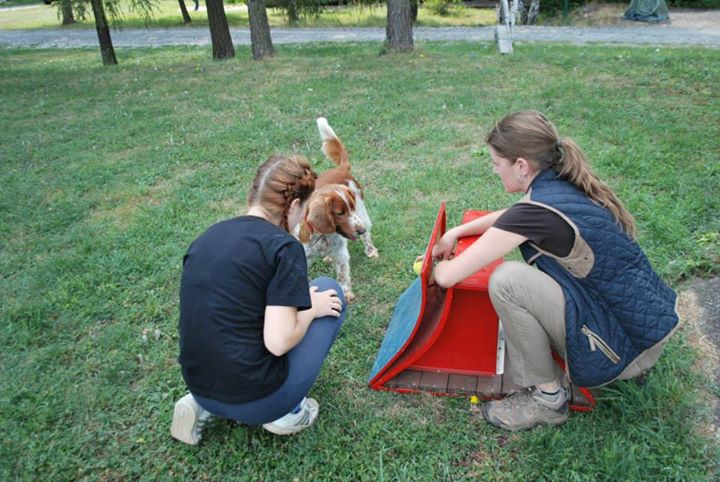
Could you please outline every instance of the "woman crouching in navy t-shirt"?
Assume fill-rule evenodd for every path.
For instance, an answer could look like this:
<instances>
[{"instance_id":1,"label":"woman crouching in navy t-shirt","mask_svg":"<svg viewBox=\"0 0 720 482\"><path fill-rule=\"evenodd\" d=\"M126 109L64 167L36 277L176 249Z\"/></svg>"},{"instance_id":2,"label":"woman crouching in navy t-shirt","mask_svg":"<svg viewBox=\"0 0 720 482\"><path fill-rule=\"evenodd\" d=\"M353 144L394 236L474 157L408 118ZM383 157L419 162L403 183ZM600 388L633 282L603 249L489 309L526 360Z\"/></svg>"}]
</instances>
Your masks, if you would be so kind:
<instances>
[{"instance_id":1,"label":"woman crouching in navy t-shirt","mask_svg":"<svg viewBox=\"0 0 720 482\"><path fill-rule=\"evenodd\" d=\"M314 189L316 175L306 160L298 156L285 157L271 156L259 169L249 193L247 215L223 221L212 226L191 244L184 258L180 291L179 358L183 376L190 392L175 404L171 432L176 439L192 445L199 443L203 424L213 415L253 425L262 424L265 429L276 434L295 433L313 424L318 414L318 402L305 396L311 388L344 320L345 304L340 287L334 280L323 278L308 283L306 259L303 246L289 233L301 218L304 204Z\"/></svg>"}]
</instances>

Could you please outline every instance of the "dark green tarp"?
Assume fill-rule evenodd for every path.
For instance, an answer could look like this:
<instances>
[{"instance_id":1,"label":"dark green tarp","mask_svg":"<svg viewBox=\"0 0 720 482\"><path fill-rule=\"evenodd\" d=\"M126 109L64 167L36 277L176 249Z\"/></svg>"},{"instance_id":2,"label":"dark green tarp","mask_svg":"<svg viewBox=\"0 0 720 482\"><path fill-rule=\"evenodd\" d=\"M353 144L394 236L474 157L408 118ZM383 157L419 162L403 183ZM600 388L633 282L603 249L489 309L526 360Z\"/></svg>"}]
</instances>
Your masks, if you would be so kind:
<instances>
[{"instance_id":1,"label":"dark green tarp","mask_svg":"<svg viewBox=\"0 0 720 482\"><path fill-rule=\"evenodd\" d=\"M669 18L668 8L665 0L632 0L630 5L624 14L624 18L628 20L650 22L658 22L666 20Z\"/></svg>"}]
</instances>

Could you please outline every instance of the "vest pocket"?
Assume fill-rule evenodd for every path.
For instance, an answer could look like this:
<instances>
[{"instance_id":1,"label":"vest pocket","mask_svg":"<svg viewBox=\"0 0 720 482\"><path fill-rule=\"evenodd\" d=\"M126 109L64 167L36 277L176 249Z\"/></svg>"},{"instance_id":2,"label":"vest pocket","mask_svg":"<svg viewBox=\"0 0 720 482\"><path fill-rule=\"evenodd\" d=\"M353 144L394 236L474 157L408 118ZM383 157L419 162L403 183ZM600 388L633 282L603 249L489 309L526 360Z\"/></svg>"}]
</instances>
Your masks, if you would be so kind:
<instances>
[{"instance_id":1,"label":"vest pocket","mask_svg":"<svg viewBox=\"0 0 720 482\"><path fill-rule=\"evenodd\" d=\"M591 351L595 352L598 348L612 363L617 364L620 362L620 356L616 353L608 346L606 342L595 333L591 330L585 325L582 325L581 330L582 333L587 336L590 346Z\"/></svg>"}]
</instances>

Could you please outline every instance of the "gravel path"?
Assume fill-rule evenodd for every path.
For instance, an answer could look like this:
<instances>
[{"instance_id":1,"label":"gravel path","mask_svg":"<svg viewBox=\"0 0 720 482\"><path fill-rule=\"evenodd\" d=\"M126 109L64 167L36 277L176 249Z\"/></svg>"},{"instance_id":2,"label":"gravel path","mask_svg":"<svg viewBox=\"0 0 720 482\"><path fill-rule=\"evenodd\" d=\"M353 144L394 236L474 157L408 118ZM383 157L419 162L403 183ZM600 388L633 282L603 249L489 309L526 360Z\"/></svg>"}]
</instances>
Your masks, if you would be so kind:
<instances>
[{"instance_id":1,"label":"gravel path","mask_svg":"<svg viewBox=\"0 0 720 482\"><path fill-rule=\"evenodd\" d=\"M619 26L595 27L575 27L519 26L515 29L514 38L516 42L542 42L584 44L592 43L629 44L720 47L720 12L710 11L716 18L706 24L693 25L687 22L678 22L661 25L650 25L634 22ZM0 47L74 48L79 47L98 47L97 33L93 30L75 30L49 29L45 30L0 30ZM169 29L115 29L111 31L114 47L152 47L170 45L210 45L210 36L207 28L173 28ZM272 30L273 43L280 44L316 42L346 42L385 41L385 30L381 28L315 28L287 29L280 28ZM455 27L439 28L417 27L413 29L415 41L493 41L495 27ZM233 28L231 33L235 45L250 45L249 29Z\"/></svg>"}]
</instances>

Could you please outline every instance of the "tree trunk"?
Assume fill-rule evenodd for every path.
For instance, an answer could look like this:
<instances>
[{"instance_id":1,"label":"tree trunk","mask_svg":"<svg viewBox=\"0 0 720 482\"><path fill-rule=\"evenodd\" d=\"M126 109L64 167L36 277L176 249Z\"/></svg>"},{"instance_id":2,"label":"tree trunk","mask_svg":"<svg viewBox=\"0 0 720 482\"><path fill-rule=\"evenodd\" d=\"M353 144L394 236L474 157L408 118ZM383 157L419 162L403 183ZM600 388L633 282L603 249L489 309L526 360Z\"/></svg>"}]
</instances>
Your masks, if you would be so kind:
<instances>
[{"instance_id":1,"label":"tree trunk","mask_svg":"<svg viewBox=\"0 0 720 482\"><path fill-rule=\"evenodd\" d=\"M103 63L105 65L117 65L117 60L114 52L108 24L105 14L102 0L91 0L91 3L95 19L96 29L98 35Z\"/></svg>"},{"instance_id":2,"label":"tree trunk","mask_svg":"<svg viewBox=\"0 0 720 482\"><path fill-rule=\"evenodd\" d=\"M62 25L67 25L74 24L75 22L72 6L71 0L62 0L61 5L62 21Z\"/></svg>"},{"instance_id":3,"label":"tree trunk","mask_svg":"<svg viewBox=\"0 0 720 482\"><path fill-rule=\"evenodd\" d=\"M183 24L187 24L191 23L191 17L190 17L185 4L184 0L178 0L179 5L183 19Z\"/></svg>"},{"instance_id":4,"label":"tree trunk","mask_svg":"<svg viewBox=\"0 0 720 482\"><path fill-rule=\"evenodd\" d=\"M413 41L410 2L409 0L387 0L387 16L386 39L388 47L391 52L401 52L413 50Z\"/></svg>"},{"instance_id":5,"label":"tree trunk","mask_svg":"<svg viewBox=\"0 0 720 482\"><path fill-rule=\"evenodd\" d=\"M248 0L247 2L250 28L252 52L254 60L261 60L266 57L270 57L274 56L274 52L266 8L264 0Z\"/></svg>"},{"instance_id":6,"label":"tree trunk","mask_svg":"<svg viewBox=\"0 0 720 482\"><path fill-rule=\"evenodd\" d=\"M417 21L418 14L419 8L419 1L421 0L410 0L411 8L411 21L414 23L418 22Z\"/></svg>"},{"instance_id":7,"label":"tree trunk","mask_svg":"<svg viewBox=\"0 0 720 482\"><path fill-rule=\"evenodd\" d=\"M535 25L539 12L540 8L540 0L531 0L526 21L525 24L530 25Z\"/></svg>"},{"instance_id":8,"label":"tree trunk","mask_svg":"<svg viewBox=\"0 0 720 482\"><path fill-rule=\"evenodd\" d=\"M288 0L287 10L288 16L288 20L291 25L296 25L299 21L299 14L297 0Z\"/></svg>"},{"instance_id":9,"label":"tree trunk","mask_svg":"<svg viewBox=\"0 0 720 482\"><path fill-rule=\"evenodd\" d=\"M222 0L206 0L206 4L208 20L211 36L214 59L222 59L235 57L235 53Z\"/></svg>"}]
</instances>

